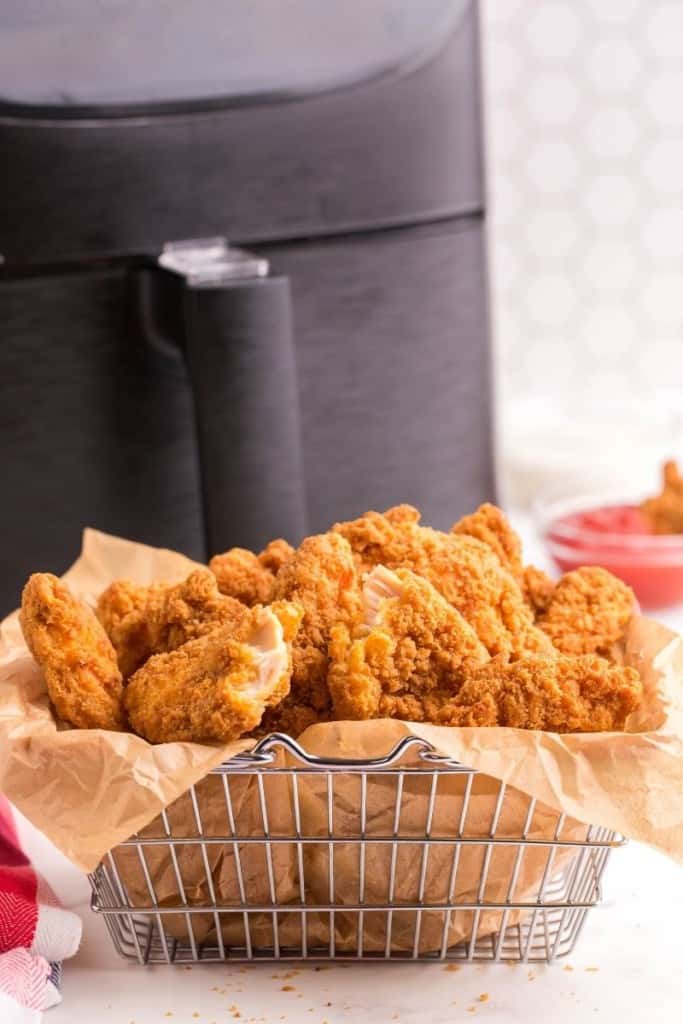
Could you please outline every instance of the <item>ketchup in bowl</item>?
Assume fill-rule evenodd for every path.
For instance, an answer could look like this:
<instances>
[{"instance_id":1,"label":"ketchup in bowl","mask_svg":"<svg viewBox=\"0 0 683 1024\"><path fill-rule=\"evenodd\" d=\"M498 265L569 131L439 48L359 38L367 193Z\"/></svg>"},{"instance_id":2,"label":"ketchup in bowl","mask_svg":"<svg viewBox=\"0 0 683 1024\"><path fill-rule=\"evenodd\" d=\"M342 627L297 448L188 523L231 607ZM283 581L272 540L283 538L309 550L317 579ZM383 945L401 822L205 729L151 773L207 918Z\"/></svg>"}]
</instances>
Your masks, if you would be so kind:
<instances>
[{"instance_id":1,"label":"ketchup in bowl","mask_svg":"<svg viewBox=\"0 0 683 1024\"><path fill-rule=\"evenodd\" d=\"M620 502L591 503L591 498L579 500L558 502L546 507L541 512L543 534L554 561L563 572L587 565L598 565L608 570L632 587L641 606L648 609L661 608L683 602L683 534L654 534L636 504Z\"/></svg>"}]
</instances>

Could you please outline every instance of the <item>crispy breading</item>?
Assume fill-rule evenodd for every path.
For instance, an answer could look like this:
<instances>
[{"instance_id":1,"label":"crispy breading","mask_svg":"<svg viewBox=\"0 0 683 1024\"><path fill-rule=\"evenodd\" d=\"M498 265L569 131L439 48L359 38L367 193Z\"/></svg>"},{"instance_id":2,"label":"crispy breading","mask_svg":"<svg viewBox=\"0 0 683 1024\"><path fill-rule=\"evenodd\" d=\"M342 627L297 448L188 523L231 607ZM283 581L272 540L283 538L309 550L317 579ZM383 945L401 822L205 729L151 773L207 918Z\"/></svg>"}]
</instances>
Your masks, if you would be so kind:
<instances>
[{"instance_id":1,"label":"crispy breading","mask_svg":"<svg viewBox=\"0 0 683 1024\"><path fill-rule=\"evenodd\" d=\"M361 616L360 584L351 550L347 542L337 534L329 533L308 537L300 546L292 558L283 565L276 578L275 595L278 599L291 600L304 609L303 620L293 647L293 670L291 695L283 705L268 716L268 723L276 732L286 719L292 721L292 707L311 709L313 714L296 712L296 720L313 721L312 714L320 721L329 716L331 704L327 682L328 662L327 649L332 625L348 623Z\"/></svg>"},{"instance_id":2,"label":"crispy breading","mask_svg":"<svg viewBox=\"0 0 683 1024\"><path fill-rule=\"evenodd\" d=\"M532 656L510 663L499 657L475 670L462 686L455 698L440 709L435 719L438 724L456 726L504 726L560 732L593 732L609 730L623 730L627 717L638 705L642 696L642 684L636 669L609 665L607 661L593 654L577 657L558 656L554 658Z\"/></svg>"},{"instance_id":3,"label":"crispy breading","mask_svg":"<svg viewBox=\"0 0 683 1024\"><path fill-rule=\"evenodd\" d=\"M383 513L384 517L391 523L395 524L406 523L419 523L421 518L421 514L419 510L408 504L401 504L396 506L392 506Z\"/></svg>"},{"instance_id":4,"label":"crispy breading","mask_svg":"<svg viewBox=\"0 0 683 1024\"><path fill-rule=\"evenodd\" d=\"M283 733L296 739L309 726L330 720L331 714L330 710L320 711L309 705L297 703L290 696L276 706L266 709L260 725L255 729L253 734L256 739L276 733Z\"/></svg>"},{"instance_id":5,"label":"crispy breading","mask_svg":"<svg viewBox=\"0 0 683 1024\"><path fill-rule=\"evenodd\" d=\"M249 606L270 603L273 599L275 576L278 571L294 554L294 549L282 538L271 541L258 556L247 549L236 547L215 556L210 560L209 567L217 578L219 590L225 595L236 599Z\"/></svg>"},{"instance_id":6,"label":"crispy breading","mask_svg":"<svg viewBox=\"0 0 683 1024\"><path fill-rule=\"evenodd\" d=\"M648 499L641 503L640 512L655 533L660 534L670 534L683 533L683 477L679 471L677 463L672 459L664 463L662 474L662 489L659 495Z\"/></svg>"},{"instance_id":7,"label":"crispy breading","mask_svg":"<svg viewBox=\"0 0 683 1024\"><path fill-rule=\"evenodd\" d=\"M266 547L259 553L258 558L261 565L275 575L280 569L295 553L295 550L285 539L279 538L268 543Z\"/></svg>"},{"instance_id":8,"label":"crispy breading","mask_svg":"<svg viewBox=\"0 0 683 1024\"><path fill-rule=\"evenodd\" d=\"M348 539L360 568L366 572L381 563L391 569L407 568L428 580L464 617L492 656L503 652L515 657L532 652L544 653L552 650L546 636L534 626L533 616L516 581L502 565L490 546L477 539L463 534L445 533L421 526L411 519L393 522L380 513L371 511L356 521L335 524L333 530Z\"/></svg>"},{"instance_id":9,"label":"crispy breading","mask_svg":"<svg viewBox=\"0 0 683 1024\"><path fill-rule=\"evenodd\" d=\"M532 565L528 565L523 568L522 589L526 601L531 608L535 616L543 614L548 608L555 591L556 583L546 572Z\"/></svg>"},{"instance_id":10,"label":"crispy breading","mask_svg":"<svg viewBox=\"0 0 683 1024\"><path fill-rule=\"evenodd\" d=\"M23 590L20 617L21 627L29 649L42 670L50 698L60 718L78 728L97 728L121 731L125 726L122 699L122 678L117 663L116 652L92 610L75 598L66 584L52 574L38 573L30 577Z\"/></svg>"},{"instance_id":11,"label":"crispy breading","mask_svg":"<svg viewBox=\"0 0 683 1024\"><path fill-rule=\"evenodd\" d=\"M451 527L451 532L476 538L486 544L496 555L501 563L517 581L521 581L523 573L521 540L500 508L489 503L484 503L474 513L464 516Z\"/></svg>"},{"instance_id":12,"label":"crispy breading","mask_svg":"<svg viewBox=\"0 0 683 1024\"><path fill-rule=\"evenodd\" d=\"M537 624L548 636L557 650L567 655L598 654L608 657L612 647L624 634L626 627L634 612L635 599L630 587L601 567L583 567L566 574L558 581L546 611L537 619Z\"/></svg>"},{"instance_id":13,"label":"crispy breading","mask_svg":"<svg viewBox=\"0 0 683 1024\"><path fill-rule=\"evenodd\" d=\"M153 584L149 586L139 586L124 580L113 583L101 594L97 604L97 614L117 652L120 669L125 679L134 673L151 655L170 651L190 640L203 635L222 624L240 625L248 622L248 608L240 602L219 592L215 576L207 569L196 569L180 584Z\"/></svg>"},{"instance_id":14,"label":"crispy breading","mask_svg":"<svg viewBox=\"0 0 683 1024\"><path fill-rule=\"evenodd\" d=\"M220 592L225 595L236 599L249 606L268 603L272 599L274 575L259 559L257 555L246 549L235 547L224 553L214 556L209 563L209 568L216 578Z\"/></svg>"},{"instance_id":15,"label":"crispy breading","mask_svg":"<svg viewBox=\"0 0 683 1024\"><path fill-rule=\"evenodd\" d=\"M332 628L330 648L331 664L328 679L335 717L341 719L361 719L389 717L418 721L432 720L437 708L455 695L469 670L488 661L487 651L463 617L424 579L407 570L390 571L378 565L363 583L364 621L351 630L343 624Z\"/></svg>"},{"instance_id":16,"label":"crispy breading","mask_svg":"<svg viewBox=\"0 0 683 1024\"><path fill-rule=\"evenodd\" d=\"M282 701L289 691L291 672L291 646L285 641L285 630L290 631L303 613L293 606L287 607L283 604L277 609L285 620L285 628L275 610L259 607L248 611L248 627L225 625L170 652L153 656L130 679L125 692L125 702L131 723L137 732L151 742L227 742L238 738L258 726L266 708Z\"/></svg>"}]
</instances>

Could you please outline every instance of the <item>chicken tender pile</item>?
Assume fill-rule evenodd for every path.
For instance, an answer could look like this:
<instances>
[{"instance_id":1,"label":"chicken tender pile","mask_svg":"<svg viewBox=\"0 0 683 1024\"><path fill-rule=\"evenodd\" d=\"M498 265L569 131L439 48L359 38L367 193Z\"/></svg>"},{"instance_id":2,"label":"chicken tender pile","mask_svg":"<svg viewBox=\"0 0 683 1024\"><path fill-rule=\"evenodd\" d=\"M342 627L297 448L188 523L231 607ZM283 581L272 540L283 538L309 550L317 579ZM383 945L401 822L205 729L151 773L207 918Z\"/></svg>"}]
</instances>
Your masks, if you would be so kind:
<instances>
[{"instance_id":1,"label":"chicken tender pile","mask_svg":"<svg viewBox=\"0 0 683 1024\"><path fill-rule=\"evenodd\" d=\"M21 622L28 647L41 668L56 714L77 728L132 729L152 743L176 741L221 742L278 731L296 735L318 721L392 718L460 727L499 726L567 732L622 730L643 696L638 672L619 663L619 644L635 608L631 590L603 569L588 567L570 572L556 582L534 566L524 565L520 540L499 508L485 504L444 533L421 524L418 510L403 504L381 513L370 511L356 520L337 523L326 533L306 538L296 549L278 538L258 554L237 547L213 557L208 568L194 570L182 583L142 585L116 580L100 595L94 610L77 600L64 583L49 574L32 575L23 592Z\"/></svg>"}]
</instances>

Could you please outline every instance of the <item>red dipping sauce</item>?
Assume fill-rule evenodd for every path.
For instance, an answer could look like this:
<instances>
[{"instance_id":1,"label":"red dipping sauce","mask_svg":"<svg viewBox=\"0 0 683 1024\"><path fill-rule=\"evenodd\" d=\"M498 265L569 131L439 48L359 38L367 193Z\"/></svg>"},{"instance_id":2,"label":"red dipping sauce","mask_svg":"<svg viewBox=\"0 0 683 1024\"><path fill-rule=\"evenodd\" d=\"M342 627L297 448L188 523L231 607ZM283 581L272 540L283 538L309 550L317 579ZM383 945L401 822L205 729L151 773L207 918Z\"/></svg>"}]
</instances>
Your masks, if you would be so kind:
<instances>
[{"instance_id":1,"label":"red dipping sauce","mask_svg":"<svg viewBox=\"0 0 683 1024\"><path fill-rule=\"evenodd\" d=\"M624 503L602 504L592 507L573 501L546 507L543 514L544 537L554 561L563 572L587 565L596 565L604 567L632 587L640 604L647 609L663 608L683 602L683 535L659 535L652 532L640 513L637 505Z\"/></svg>"}]
</instances>

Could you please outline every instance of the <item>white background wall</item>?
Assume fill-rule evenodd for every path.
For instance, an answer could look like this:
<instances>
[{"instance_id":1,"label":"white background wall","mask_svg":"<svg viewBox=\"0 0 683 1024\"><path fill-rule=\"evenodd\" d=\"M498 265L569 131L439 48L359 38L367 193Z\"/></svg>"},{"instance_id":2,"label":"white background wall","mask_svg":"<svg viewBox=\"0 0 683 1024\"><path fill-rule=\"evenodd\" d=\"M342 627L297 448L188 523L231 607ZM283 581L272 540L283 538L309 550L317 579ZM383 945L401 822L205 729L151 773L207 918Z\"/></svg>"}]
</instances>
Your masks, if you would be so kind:
<instances>
[{"instance_id":1,"label":"white background wall","mask_svg":"<svg viewBox=\"0 0 683 1024\"><path fill-rule=\"evenodd\" d=\"M490 235L499 395L503 406L502 422L516 431L521 410L533 396L551 399L552 415L587 421L597 415L616 424L631 415L643 419L675 416L681 398L670 391L683 389L683 0L482 0L482 19L490 204Z\"/></svg>"}]
</instances>

